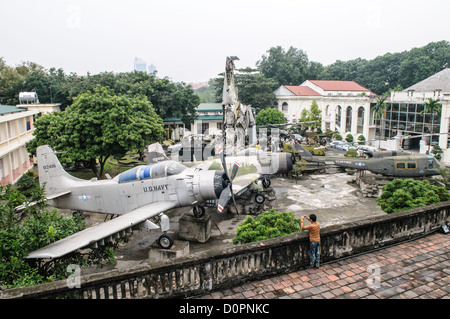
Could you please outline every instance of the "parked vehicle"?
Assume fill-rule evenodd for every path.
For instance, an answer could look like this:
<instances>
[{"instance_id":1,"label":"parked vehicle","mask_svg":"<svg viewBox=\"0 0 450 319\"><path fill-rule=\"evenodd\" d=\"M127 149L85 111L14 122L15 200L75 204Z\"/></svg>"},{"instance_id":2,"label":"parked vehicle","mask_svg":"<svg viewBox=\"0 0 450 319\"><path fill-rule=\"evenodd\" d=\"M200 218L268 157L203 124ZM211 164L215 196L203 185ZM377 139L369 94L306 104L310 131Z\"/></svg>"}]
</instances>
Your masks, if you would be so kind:
<instances>
[{"instance_id":1,"label":"parked vehicle","mask_svg":"<svg viewBox=\"0 0 450 319\"><path fill-rule=\"evenodd\" d=\"M335 142L331 142L330 146L333 148L340 150L348 151L350 149L356 149L356 147L355 147L349 143L344 141L333 141Z\"/></svg>"}]
</instances>

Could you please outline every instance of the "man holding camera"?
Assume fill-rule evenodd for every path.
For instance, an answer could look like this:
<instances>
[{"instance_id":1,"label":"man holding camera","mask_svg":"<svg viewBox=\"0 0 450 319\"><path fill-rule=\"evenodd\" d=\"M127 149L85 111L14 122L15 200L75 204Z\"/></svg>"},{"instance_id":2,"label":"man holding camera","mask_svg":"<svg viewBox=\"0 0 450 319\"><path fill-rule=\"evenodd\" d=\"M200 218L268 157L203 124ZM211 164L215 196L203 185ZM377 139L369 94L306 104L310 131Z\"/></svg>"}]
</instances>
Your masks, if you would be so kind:
<instances>
[{"instance_id":1,"label":"man holding camera","mask_svg":"<svg viewBox=\"0 0 450 319\"><path fill-rule=\"evenodd\" d=\"M316 214L311 214L309 217L305 216L301 216L301 228L309 231L310 245L310 268L314 267L319 269L320 257L320 224L317 220ZM308 219L311 224L307 226L304 225L304 218Z\"/></svg>"}]
</instances>

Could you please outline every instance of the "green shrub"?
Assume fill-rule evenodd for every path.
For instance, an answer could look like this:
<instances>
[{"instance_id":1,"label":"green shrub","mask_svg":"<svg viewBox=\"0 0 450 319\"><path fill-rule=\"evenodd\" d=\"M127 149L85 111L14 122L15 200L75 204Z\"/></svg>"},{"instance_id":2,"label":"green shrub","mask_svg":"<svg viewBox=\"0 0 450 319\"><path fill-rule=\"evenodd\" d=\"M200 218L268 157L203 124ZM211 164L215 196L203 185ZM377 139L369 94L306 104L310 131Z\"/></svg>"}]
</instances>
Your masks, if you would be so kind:
<instances>
[{"instance_id":1,"label":"green shrub","mask_svg":"<svg viewBox=\"0 0 450 319\"><path fill-rule=\"evenodd\" d=\"M387 213L392 213L396 212L433 204L449 200L450 196L449 192L443 187L432 185L426 180L417 180L409 178L411 179L396 179L390 182L386 183L382 190L382 194L376 201L379 206Z\"/></svg>"},{"instance_id":2,"label":"green shrub","mask_svg":"<svg viewBox=\"0 0 450 319\"><path fill-rule=\"evenodd\" d=\"M289 212L278 212L272 209L254 217L249 216L239 225L236 231L236 236L232 239L233 244L243 244L288 235L296 232L301 231L301 219L296 219L294 214Z\"/></svg>"}]
</instances>

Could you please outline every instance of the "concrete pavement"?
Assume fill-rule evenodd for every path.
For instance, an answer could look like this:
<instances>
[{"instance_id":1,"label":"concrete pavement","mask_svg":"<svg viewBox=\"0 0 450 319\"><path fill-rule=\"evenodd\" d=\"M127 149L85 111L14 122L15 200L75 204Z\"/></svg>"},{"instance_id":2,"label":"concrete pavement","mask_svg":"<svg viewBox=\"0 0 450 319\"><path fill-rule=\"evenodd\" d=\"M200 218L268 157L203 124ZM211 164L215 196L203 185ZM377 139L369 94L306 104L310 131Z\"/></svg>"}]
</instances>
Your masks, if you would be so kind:
<instances>
[{"instance_id":1,"label":"concrete pavement","mask_svg":"<svg viewBox=\"0 0 450 319\"><path fill-rule=\"evenodd\" d=\"M254 281L231 288L196 297L196 299L450 299L450 234L434 233L416 240L399 244L372 252L348 258L322 265L319 269L303 269L283 275L276 276L259 281Z\"/></svg>"}]
</instances>

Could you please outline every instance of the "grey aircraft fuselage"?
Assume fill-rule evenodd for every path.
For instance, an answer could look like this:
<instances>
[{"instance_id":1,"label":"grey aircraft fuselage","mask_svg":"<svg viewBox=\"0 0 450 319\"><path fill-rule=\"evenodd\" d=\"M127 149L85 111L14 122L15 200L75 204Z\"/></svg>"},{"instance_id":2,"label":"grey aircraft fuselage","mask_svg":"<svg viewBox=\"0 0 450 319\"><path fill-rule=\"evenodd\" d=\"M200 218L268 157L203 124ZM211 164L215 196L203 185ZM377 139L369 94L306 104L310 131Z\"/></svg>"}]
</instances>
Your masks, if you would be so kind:
<instances>
[{"instance_id":1,"label":"grey aircraft fuselage","mask_svg":"<svg viewBox=\"0 0 450 319\"><path fill-rule=\"evenodd\" d=\"M201 202L207 199L220 197L220 192L217 186L215 194L214 179L218 171L206 171L201 174L181 174L183 170L178 171L178 174L168 175L164 173L164 168L171 165L181 167L181 165L175 162L169 161L164 163L159 163L133 169L122 174L113 179L105 180L75 180L61 179L58 187L65 188L60 184L68 183L67 188L71 190L70 194L53 199L53 207L64 208L80 211L86 211L109 214L125 214L149 203L165 201L175 202L177 206L188 206L195 202ZM149 178L145 176L144 169L161 168L160 173L165 176Z\"/></svg>"}]
</instances>

